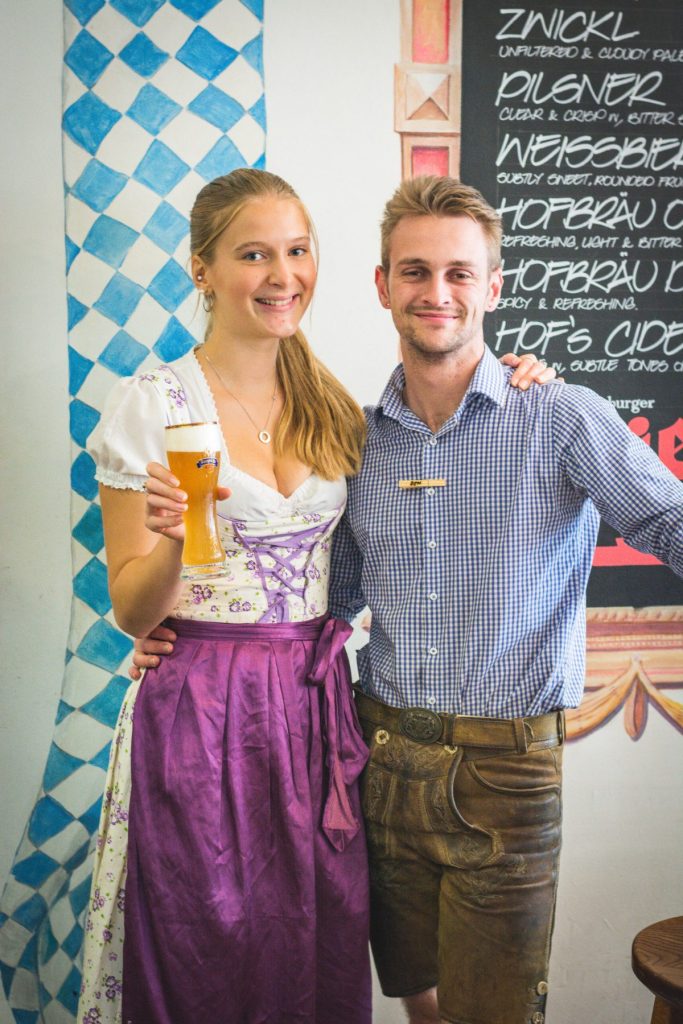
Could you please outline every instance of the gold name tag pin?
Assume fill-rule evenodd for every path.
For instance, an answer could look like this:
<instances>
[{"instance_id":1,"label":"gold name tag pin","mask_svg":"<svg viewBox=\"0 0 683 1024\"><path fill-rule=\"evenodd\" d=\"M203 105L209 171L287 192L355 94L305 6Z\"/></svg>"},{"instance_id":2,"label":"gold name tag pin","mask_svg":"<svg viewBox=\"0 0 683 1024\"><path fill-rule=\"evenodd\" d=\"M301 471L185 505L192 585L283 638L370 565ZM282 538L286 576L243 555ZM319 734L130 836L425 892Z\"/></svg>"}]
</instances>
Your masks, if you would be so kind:
<instances>
[{"instance_id":1,"label":"gold name tag pin","mask_svg":"<svg viewBox=\"0 0 683 1024\"><path fill-rule=\"evenodd\" d=\"M414 489L426 487L446 487L446 480L442 478L431 478L429 479L401 479L397 482L400 489Z\"/></svg>"}]
</instances>

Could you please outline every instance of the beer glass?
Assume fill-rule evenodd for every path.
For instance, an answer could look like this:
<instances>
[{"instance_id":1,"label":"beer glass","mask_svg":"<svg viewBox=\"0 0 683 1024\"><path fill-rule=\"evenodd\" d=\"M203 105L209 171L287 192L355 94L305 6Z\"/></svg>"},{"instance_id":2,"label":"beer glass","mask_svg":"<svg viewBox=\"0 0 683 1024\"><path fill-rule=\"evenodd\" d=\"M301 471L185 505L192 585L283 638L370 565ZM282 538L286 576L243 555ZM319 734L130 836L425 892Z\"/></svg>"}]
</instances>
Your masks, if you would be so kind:
<instances>
[{"instance_id":1,"label":"beer glass","mask_svg":"<svg viewBox=\"0 0 683 1024\"><path fill-rule=\"evenodd\" d=\"M215 498L219 472L221 437L219 425L215 422L199 422L165 427L166 445L169 467L180 483L180 488L187 493L187 509L183 514L185 537L183 548L181 578L187 580L199 580L226 575L227 564L218 529Z\"/></svg>"}]
</instances>

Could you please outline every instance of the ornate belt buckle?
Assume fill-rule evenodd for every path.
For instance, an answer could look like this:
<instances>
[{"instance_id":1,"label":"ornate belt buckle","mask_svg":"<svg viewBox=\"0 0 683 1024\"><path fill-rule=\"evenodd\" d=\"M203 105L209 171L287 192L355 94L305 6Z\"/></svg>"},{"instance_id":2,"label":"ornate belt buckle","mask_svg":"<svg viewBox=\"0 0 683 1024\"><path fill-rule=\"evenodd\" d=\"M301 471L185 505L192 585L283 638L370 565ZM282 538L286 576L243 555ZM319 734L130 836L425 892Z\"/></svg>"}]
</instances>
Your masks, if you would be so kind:
<instances>
[{"instance_id":1,"label":"ornate belt buckle","mask_svg":"<svg viewBox=\"0 0 683 1024\"><path fill-rule=\"evenodd\" d=\"M438 714L423 708L408 708L401 711L399 717L399 728L401 733L413 741L425 744L431 744L437 742L443 732L443 724Z\"/></svg>"}]
</instances>

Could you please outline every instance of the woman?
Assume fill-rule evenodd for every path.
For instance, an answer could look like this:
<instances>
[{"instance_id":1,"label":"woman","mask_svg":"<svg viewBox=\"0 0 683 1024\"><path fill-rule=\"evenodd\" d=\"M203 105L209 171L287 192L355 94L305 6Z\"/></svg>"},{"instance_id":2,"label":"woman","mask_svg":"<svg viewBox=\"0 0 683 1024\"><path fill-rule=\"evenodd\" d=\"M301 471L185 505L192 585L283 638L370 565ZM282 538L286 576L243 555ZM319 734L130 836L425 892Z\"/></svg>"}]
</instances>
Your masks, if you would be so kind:
<instances>
[{"instance_id":1,"label":"woman","mask_svg":"<svg viewBox=\"0 0 683 1024\"><path fill-rule=\"evenodd\" d=\"M122 1020L129 1024L193 1024L198 1021L274 1024L364 1024L370 1020L367 926L367 872L356 781L367 756L357 727L343 645L350 629L325 617L330 536L345 504L344 476L358 470L365 426L358 406L311 354L298 328L316 282L312 224L297 196L284 181L266 172L239 170L204 187L191 216L192 275L209 315L205 344L176 363L119 383L91 443L100 482L112 601L118 623L140 637L166 618L177 638L174 652L125 700L114 742L101 826L87 929L79 1022L94 1024ZM163 464L165 424L218 419L224 436L218 506L230 574L224 579L184 584L180 579L184 494Z\"/></svg>"},{"instance_id":2,"label":"woman","mask_svg":"<svg viewBox=\"0 0 683 1024\"><path fill-rule=\"evenodd\" d=\"M356 721L343 645L349 627L325 619L329 538L346 502L344 476L358 469L365 424L360 409L311 353L298 327L312 296L316 275L311 222L289 185L267 172L239 170L204 187L191 215L192 276L210 314L205 344L173 365L118 383L90 447L98 465L112 604L120 627L139 636L169 616L178 638L175 655L147 677L135 700L127 882L117 877L115 847L125 841L125 756L113 758L88 926L79 1021L115 1020L121 995L121 918L125 896L122 1011L126 1024L193 1024L197 1022L370 1022L370 982L367 946L367 870L356 784L366 756ZM218 420L224 434L218 507L229 576L188 584L180 580L184 498L176 480L158 464L147 480L145 465L164 462L164 426L192 420ZM115 744L120 756L128 745L132 702L127 700Z\"/></svg>"}]
</instances>

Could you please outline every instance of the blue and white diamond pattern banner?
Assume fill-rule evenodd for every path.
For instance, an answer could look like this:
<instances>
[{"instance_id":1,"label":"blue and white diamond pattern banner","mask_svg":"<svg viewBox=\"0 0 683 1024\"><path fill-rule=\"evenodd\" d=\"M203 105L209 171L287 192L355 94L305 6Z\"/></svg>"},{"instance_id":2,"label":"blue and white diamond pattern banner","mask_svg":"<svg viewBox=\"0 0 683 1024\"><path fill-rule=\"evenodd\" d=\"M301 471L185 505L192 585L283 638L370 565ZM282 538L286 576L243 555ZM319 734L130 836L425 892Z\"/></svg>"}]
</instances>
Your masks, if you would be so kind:
<instances>
[{"instance_id":1,"label":"blue and white diamond pattern banner","mask_svg":"<svg viewBox=\"0 0 683 1024\"><path fill-rule=\"evenodd\" d=\"M77 1008L84 915L89 893L93 839L98 820L112 731L127 685L125 670L132 644L113 621L107 586L102 527L93 462L84 447L116 378L180 356L193 344L201 331L192 284L187 274L189 213L195 195L206 182L237 167L264 165L265 115L262 56L263 0L64 0L63 156L65 185L70 399L73 572L72 616L62 693L41 789L0 902L0 974L16 1024L73 1024Z\"/></svg>"}]
</instances>

